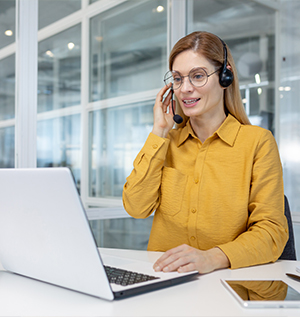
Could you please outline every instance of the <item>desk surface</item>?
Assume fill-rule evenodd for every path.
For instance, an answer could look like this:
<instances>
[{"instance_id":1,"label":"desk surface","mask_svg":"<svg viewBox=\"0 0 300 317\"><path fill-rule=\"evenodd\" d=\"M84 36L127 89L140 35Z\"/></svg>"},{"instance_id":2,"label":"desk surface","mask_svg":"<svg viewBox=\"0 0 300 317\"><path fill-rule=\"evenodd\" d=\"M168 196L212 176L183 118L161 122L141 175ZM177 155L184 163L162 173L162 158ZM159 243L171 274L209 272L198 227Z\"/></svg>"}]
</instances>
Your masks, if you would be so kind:
<instances>
[{"instance_id":1,"label":"desk surface","mask_svg":"<svg viewBox=\"0 0 300 317\"><path fill-rule=\"evenodd\" d=\"M286 272L296 273L295 268L300 262L288 261L278 261L276 263L237 270L223 269L209 274L201 275L195 280L187 283L117 301L110 302L23 277L0 270L0 296L1 300L0 311L0 316L232 316L299 316L300 309L243 309L220 282L220 278L252 279L282 279L300 292L300 283L285 276ZM160 254L153 252L110 249L100 249L104 253L154 262Z\"/></svg>"}]
</instances>

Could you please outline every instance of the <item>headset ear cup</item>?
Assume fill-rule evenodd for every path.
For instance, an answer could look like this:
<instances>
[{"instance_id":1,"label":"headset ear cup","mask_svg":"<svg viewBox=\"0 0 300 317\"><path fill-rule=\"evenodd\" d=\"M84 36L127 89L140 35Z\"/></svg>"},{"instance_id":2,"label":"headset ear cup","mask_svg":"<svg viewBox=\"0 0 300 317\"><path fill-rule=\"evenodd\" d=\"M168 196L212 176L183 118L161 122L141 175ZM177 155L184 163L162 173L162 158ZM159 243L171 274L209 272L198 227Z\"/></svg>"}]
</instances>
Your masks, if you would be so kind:
<instances>
[{"instance_id":1,"label":"headset ear cup","mask_svg":"<svg viewBox=\"0 0 300 317\"><path fill-rule=\"evenodd\" d=\"M222 87L227 87L231 85L233 81L234 77L232 71L230 69L226 68L222 71L219 76L219 82Z\"/></svg>"}]
</instances>

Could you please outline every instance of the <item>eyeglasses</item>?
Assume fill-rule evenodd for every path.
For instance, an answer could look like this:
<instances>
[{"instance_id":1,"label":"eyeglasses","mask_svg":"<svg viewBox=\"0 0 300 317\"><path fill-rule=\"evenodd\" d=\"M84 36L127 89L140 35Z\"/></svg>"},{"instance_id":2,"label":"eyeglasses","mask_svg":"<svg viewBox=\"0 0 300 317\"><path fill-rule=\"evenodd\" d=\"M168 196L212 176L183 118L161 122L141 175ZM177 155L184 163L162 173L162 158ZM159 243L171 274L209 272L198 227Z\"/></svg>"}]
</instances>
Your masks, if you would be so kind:
<instances>
[{"instance_id":1,"label":"eyeglasses","mask_svg":"<svg viewBox=\"0 0 300 317\"><path fill-rule=\"evenodd\" d=\"M174 71L169 71L165 74L164 79L165 84L167 85L171 83L173 84L173 88L174 90L180 88L183 83L184 77L188 77L191 84L196 87L200 87L204 86L207 82L209 77L219 71L221 69L218 69L212 73L208 75L204 68L198 67L196 67L191 70L187 76L181 76L180 72Z\"/></svg>"}]
</instances>

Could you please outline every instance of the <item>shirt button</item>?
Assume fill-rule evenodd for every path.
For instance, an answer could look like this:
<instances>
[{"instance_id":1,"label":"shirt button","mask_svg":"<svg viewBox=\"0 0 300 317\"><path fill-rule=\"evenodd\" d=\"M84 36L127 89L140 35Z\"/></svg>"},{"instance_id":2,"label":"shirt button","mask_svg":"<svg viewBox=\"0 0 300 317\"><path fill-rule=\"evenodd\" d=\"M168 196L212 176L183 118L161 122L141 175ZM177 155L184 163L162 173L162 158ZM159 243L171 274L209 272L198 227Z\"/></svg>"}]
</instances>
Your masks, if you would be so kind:
<instances>
[{"instance_id":1,"label":"shirt button","mask_svg":"<svg viewBox=\"0 0 300 317\"><path fill-rule=\"evenodd\" d=\"M158 147L158 145L156 144L154 144L152 145L153 149L157 149Z\"/></svg>"},{"instance_id":2,"label":"shirt button","mask_svg":"<svg viewBox=\"0 0 300 317\"><path fill-rule=\"evenodd\" d=\"M197 238L193 237L195 236L191 236L190 240L191 239L193 241Z\"/></svg>"},{"instance_id":3,"label":"shirt button","mask_svg":"<svg viewBox=\"0 0 300 317\"><path fill-rule=\"evenodd\" d=\"M191 211L192 213L196 213L196 209L192 209Z\"/></svg>"},{"instance_id":4,"label":"shirt button","mask_svg":"<svg viewBox=\"0 0 300 317\"><path fill-rule=\"evenodd\" d=\"M199 180L197 179L194 180L195 184L198 184Z\"/></svg>"}]
</instances>

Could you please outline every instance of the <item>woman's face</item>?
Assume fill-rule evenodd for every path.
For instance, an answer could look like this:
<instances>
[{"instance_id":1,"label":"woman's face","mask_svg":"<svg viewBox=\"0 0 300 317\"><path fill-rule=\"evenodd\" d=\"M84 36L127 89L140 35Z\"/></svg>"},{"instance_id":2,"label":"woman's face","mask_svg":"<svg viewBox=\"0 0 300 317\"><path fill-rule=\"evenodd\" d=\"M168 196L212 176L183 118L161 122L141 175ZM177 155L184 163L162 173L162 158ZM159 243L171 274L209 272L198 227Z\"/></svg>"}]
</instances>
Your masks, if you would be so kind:
<instances>
[{"instance_id":1,"label":"woman's face","mask_svg":"<svg viewBox=\"0 0 300 317\"><path fill-rule=\"evenodd\" d=\"M201 87L196 87L191 84L188 77L184 77L181 87L173 91L179 101L179 102L184 114L189 117L198 117L210 119L216 116L224 116L224 103L223 98L224 88L220 86L218 72L217 72L209 77L208 78L207 83ZM191 50L187 50L177 55L174 61L172 70L179 72L181 76L186 76L189 74L190 70L196 67L201 67L206 70L207 74L211 74L216 70L213 64L212 64L203 56Z\"/></svg>"}]
</instances>

